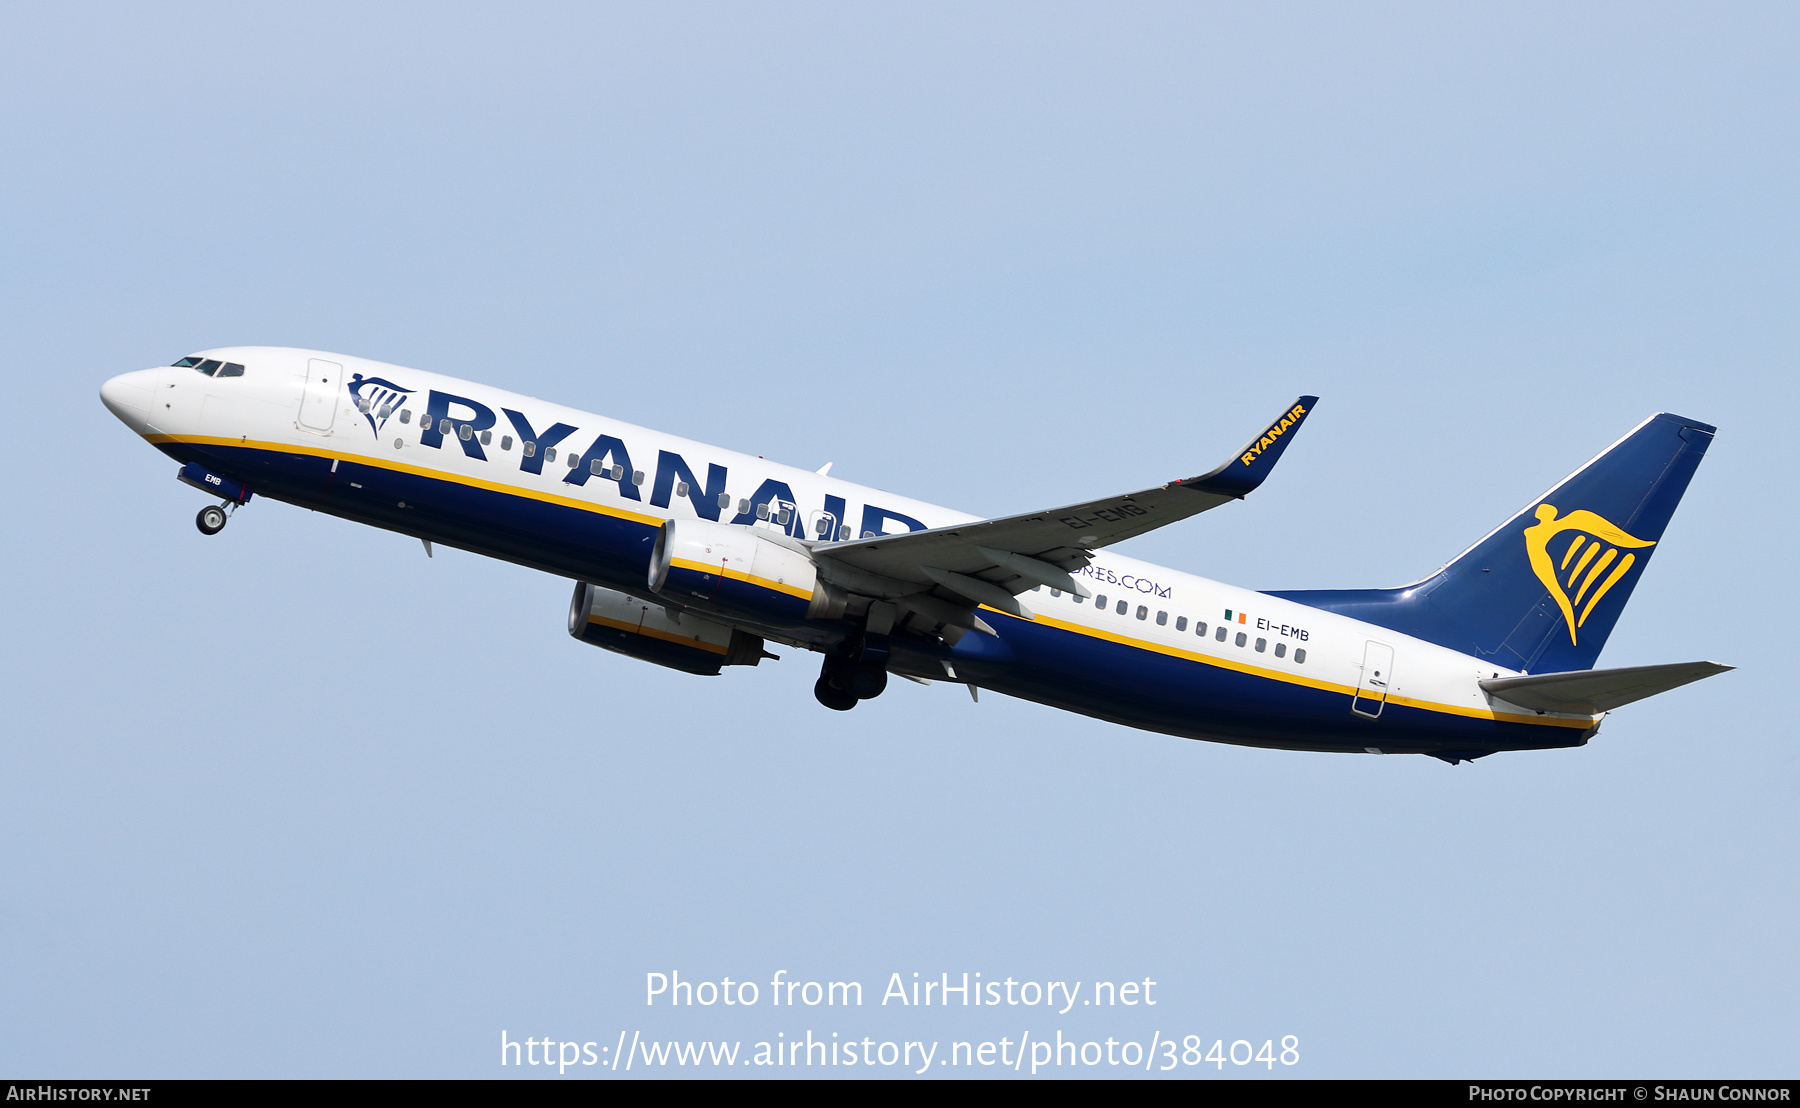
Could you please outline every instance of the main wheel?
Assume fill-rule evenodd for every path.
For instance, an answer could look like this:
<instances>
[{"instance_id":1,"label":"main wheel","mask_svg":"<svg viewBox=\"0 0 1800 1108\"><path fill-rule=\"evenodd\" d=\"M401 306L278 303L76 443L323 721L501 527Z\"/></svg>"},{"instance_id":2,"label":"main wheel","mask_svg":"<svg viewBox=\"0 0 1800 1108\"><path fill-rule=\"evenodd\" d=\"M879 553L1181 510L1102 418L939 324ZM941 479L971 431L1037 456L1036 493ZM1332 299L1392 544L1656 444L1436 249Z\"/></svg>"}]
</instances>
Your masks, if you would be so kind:
<instances>
[{"instance_id":1,"label":"main wheel","mask_svg":"<svg viewBox=\"0 0 1800 1108\"><path fill-rule=\"evenodd\" d=\"M208 505L200 510L196 517L196 526L205 535L215 535L225 527L228 517L223 508L217 505Z\"/></svg>"},{"instance_id":2,"label":"main wheel","mask_svg":"<svg viewBox=\"0 0 1800 1108\"><path fill-rule=\"evenodd\" d=\"M858 699L871 699L880 695L886 688L888 676L886 670L878 665L862 664L851 671L844 683L848 691Z\"/></svg>"},{"instance_id":3,"label":"main wheel","mask_svg":"<svg viewBox=\"0 0 1800 1108\"><path fill-rule=\"evenodd\" d=\"M816 699L827 708L838 711L848 711L856 705L857 697L848 691L840 689L831 684L823 674L816 683L814 691Z\"/></svg>"}]
</instances>

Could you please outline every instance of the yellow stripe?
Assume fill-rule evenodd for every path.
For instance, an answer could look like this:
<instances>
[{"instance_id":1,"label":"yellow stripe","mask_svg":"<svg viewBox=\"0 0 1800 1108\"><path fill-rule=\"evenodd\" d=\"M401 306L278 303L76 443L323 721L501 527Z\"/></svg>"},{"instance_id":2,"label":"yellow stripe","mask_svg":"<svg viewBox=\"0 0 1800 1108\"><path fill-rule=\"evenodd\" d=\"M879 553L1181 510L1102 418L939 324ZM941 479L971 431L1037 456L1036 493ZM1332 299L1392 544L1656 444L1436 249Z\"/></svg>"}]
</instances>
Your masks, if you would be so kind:
<instances>
[{"instance_id":1,"label":"yellow stripe","mask_svg":"<svg viewBox=\"0 0 1800 1108\"><path fill-rule=\"evenodd\" d=\"M715 575L783 593L810 601L813 595L811 590L804 590L792 585L755 576L746 572L709 564L693 562L685 559L671 558L671 566L705 574Z\"/></svg>"},{"instance_id":2,"label":"yellow stripe","mask_svg":"<svg viewBox=\"0 0 1800 1108\"><path fill-rule=\"evenodd\" d=\"M1098 639L1281 682L1351 696L1357 693L1356 688L1280 670L1275 670L1121 635L1037 614L1034 622ZM1468 717L1512 722L1586 729L1592 725L1591 720L1542 717L1509 713L1398 696L1390 693L1386 697L1386 702L1432 711ZM1008 614L983 606L983 610L1012 619Z\"/></svg>"},{"instance_id":3,"label":"yellow stripe","mask_svg":"<svg viewBox=\"0 0 1800 1108\"><path fill-rule=\"evenodd\" d=\"M503 493L659 527L664 520L660 517L594 503L571 497L388 460L377 456L346 454L306 445L239 439L177 435L145 435L146 440L152 443L168 442L258 449L335 460L346 460L390 471L441 480L465 486Z\"/></svg>"},{"instance_id":4,"label":"yellow stripe","mask_svg":"<svg viewBox=\"0 0 1800 1108\"><path fill-rule=\"evenodd\" d=\"M348 460L382 469L436 479L657 526L664 522L661 518L553 494L367 456L336 453L323 448L296 444L201 436L146 435L146 441L251 448L337 460ZM1278 681L1353 696L1355 688L1196 653L1037 615L1034 621L1082 635ZM1523 716L1388 695L1387 702L1463 716L1544 725L1587 728L1590 721ZM719 573L736 580L811 600L811 592L737 571L674 559L672 563L704 573ZM620 629L694 646L695 641L589 617ZM1009 618L1019 618L984 606L983 610ZM699 644L702 649L715 650L708 644Z\"/></svg>"},{"instance_id":5,"label":"yellow stripe","mask_svg":"<svg viewBox=\"0 0 1800 1108\"><path fill-rule=\"evenodd\" d=\"M722 655L727 653L727 647L710 643L700 639L681 636L668 632L590 614L588 618L589 623L597 624L635 634L654 638Z\"/></svg>"},{"instance_id":6,"label":"yellow stripe","mask_svg":"<svg viewBox=\"0 0 1800 1108\"><path fill-rule=\"evenodd\" d=\"M346 460L390 471L425 477L596 513L658 527L664 522L663 518L552 493L388 460L379 456L344 454L313 446L252 440L197 436L151 435L144 438L153 443L168 442L260 449L334 460ZM812 591L738 571L675 559L673 563L695 571L720 574L735 580L810 600Z\"/></svg>"}]
</instances>

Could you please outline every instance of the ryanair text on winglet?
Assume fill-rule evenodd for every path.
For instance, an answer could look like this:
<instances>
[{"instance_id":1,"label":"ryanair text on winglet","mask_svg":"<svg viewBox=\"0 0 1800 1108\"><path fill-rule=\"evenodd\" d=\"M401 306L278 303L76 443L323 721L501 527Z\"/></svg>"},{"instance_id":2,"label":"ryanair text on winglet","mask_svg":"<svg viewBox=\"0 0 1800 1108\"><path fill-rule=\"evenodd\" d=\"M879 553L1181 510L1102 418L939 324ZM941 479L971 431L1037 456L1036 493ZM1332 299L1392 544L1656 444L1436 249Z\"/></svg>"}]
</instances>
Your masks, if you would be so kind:
<instances>
[{"instance_id":1,"label":"ryanair text on winglet","mask_svg":"<svg viewBox=\"0 0 1800 1108\"><path fill-rule=\"evenodd\" d=\"M1241 457L1241 462L1249 466L1265 449L1273 445L1278 438L1288 429L1296 425L1306 413L1306 409L1297 403L1292 409L1266 430L1256 443L1249 448Z\"/></svg>"}]
</instances>

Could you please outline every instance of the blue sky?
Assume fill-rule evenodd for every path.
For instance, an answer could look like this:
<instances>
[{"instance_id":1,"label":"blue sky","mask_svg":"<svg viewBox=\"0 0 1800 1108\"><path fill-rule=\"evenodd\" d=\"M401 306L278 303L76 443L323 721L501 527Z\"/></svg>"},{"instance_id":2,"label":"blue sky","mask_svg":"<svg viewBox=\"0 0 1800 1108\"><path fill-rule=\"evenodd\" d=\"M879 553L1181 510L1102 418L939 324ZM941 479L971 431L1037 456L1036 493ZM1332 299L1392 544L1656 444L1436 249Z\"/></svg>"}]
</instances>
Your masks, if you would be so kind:
<instances>
[{"instance_id":1,"label":"blue sky","mask_svg":"<svg viewBox=\"0 0 1800 1108\"><path fill-rule=\"evenodd\" d=\"M1797 1054L1799 758L1789 713L1796 325L1797 15L1786 5L961 6L65 5L0 12L0 332L16 407L4 449L7 737L0 744L0 1072L36 1076L498 1076L498 1033L611 1043L617 1034L754 1041L801 1034L975 1042L1007 1035L1300 1039L1299 1076L1792 1075ZM1716 659L1741 669L1616 713L1589 748L1447 766L1430 759L1262 752L1155 736L949 686L897 686L845 716L814 704L807 656L702 680L581 647L562 632L568 582L263 501L208 540L190 522L201 500L97 402L105 377L237 342L320 347L476 379L960 508L994 514L1070 502L1208 469L1298 393L1323 399L1274 478L1252 500L1133 541L1124 552L1251 588L1390 586L1425 574L1654 410L1676 410L1721 430L1600 664ZM915 1011L873 1003L892 973L1034 980L1156 979L1154 1011ZM774 975L862 981L871 1001L851 1013L646 1009L645 973L767 981Z\"/></svg>"}]
</instances>

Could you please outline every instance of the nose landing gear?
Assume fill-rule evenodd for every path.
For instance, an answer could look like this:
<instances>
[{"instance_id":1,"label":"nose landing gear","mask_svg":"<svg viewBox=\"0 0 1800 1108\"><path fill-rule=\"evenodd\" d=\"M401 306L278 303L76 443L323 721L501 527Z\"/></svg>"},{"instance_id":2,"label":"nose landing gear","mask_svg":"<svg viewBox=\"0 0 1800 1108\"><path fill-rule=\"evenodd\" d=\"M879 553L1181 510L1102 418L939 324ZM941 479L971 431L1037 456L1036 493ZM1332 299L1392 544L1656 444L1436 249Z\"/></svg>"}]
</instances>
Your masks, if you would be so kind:
<instances>
[{"instance_id":1,"label":"nose landing gear","mask_svg":"<svg viewBox=\"0 0 1800 1108\"><path fill-rule=\"evenodd\" d=\"M253 495L250 489L235 479L224 477L210 471L207 467L196 462L189 462L177 474L178 480L211 496L224 498L222 503L202 508L196 516L196 525L202 534L211 536L222 530L237 507L249 501Z\"/></svg>"},{"instance_id":2,"label":"nose landing gear","mask_svg":"<svg viewBox=\"0 0 1800 1108\"><path fill-rule=\"evenodd\" d=\"M223 505L208 505L200 510L196 517L196 525L202 534L210 536L219 533L225 526L229 518L229 514Z\"/></svg>"}]
</instances>

